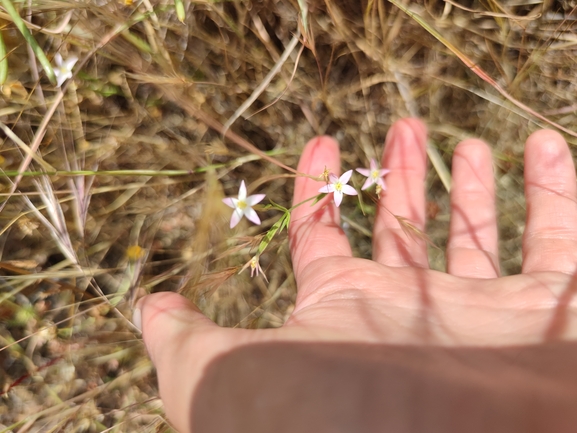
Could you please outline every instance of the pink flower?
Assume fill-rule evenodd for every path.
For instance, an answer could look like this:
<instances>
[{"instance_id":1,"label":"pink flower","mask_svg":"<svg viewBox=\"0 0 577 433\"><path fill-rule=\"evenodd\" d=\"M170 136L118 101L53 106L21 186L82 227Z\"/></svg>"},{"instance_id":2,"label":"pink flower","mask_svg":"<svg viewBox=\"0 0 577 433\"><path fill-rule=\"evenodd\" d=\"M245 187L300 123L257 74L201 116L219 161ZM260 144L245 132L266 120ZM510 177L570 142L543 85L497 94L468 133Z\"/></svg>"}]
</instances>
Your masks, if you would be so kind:
<instances>
[{"instance_id":1,"label":"pink flower","mask_svg":"<svg viewBox=\"0 0 577 433\"><path fill-rule=\"evenodd\" d=\"M238 198L227 197L222 200L228 206L234 209L230 223L230 228L234 227L239 223L243 216L255 224L260 226L261 222L256 212L252 207L260 202L264 199L265 194L256 194L247 197L247 190L243 179L239 189Z\"/></svg>"},{"instance_id":2,"label":"pink flower","mask_svg":"<svg viewBox=\"0 0 577 433\"><path fill-rule=\"evenodd\" d=\"M367 179L361 189L364 190L375 184L380 187L379 191L382 190L386 190L386 186L383 177L391 171L387 169L380 169L374 157L370 162L370 168L357 168L356 171L363 175L367 177Z\"/></svg>"},{"instance_id":3,"label":"pink flower","mask_svg":"<svg viewBox=\"0 0 577 433\"><path fill-rule=\"evenodd\" d=\"M336 206L339 207L341 203L343 198L343 194L352 195L357 195L357 191L351 186L347 184L350 179L352 175L352 169L343 174L339 177L332 173L329 174L329 183L321 188L319 189L319 193L334 193L334 201Z\"/></svg>"}]
</instances>

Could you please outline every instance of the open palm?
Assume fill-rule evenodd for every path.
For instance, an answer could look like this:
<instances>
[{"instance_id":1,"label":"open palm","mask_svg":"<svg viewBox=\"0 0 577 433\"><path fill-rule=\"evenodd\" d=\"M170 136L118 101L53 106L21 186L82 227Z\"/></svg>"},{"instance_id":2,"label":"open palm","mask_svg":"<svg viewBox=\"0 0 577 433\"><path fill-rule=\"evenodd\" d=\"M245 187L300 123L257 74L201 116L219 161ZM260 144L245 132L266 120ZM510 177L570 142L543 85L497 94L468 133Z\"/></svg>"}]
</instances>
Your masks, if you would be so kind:
<instances>
[{"instance_id":1,"label":"open palm","mask_svg":"<svg viewBox=\"0 0 577 433\"><path fill-rule=\"evenodd\" d=\"M150 295L139 303L146 346L158 371L161 394L170 419L183 431L189 431L190 421L186 415L203 370L216 356L240 346L259 342L284 341L324 341L490 347L523 344L538 344L553 340L568 340L577 337L576 303L573 296L577 286L574 276L577 260L577 189L574 165L567 145L560 135L552 131L538 131L527 140L525 154L525 185L527 216L523 246L523 267L521 276L499 277L498 244L491 152L485 143L477 140L466 140L454 152L450 235L447 250L447 274L428 269L426 243L420 236L408 236L399 224L399 216L419 231L424 231L425 217L426 129L419 120L407 119L394 124L387 138L382 165L392 170L386 179L388 190L381 195L373 234L373 261L353 258L348 241L340 226L339 211L329 196L313 206L303 205L294 210L289 234L298 294L294 312L283 328L267 330L220 329L181 296L169 293ZM339 146L327 136L311 140L304 150L297 170L317 177L327 166L336 173L340 166ZM323 183L306 177L296 179L294 202L298 203L316 194Z\"/></svg>"}]
</instances>

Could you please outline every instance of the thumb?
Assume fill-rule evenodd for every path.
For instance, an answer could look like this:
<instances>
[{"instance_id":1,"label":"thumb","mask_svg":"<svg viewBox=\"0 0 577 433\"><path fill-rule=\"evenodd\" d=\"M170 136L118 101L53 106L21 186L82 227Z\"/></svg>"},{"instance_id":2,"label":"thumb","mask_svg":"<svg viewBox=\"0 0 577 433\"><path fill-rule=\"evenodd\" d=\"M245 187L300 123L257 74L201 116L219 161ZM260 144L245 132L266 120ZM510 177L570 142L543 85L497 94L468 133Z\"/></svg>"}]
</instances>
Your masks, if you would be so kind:
<instances>
[{"instance_id":1,"label":"thumb","mask_svg":"<svg viewBox=\"0 0 577 433\"><path fill-rule=\"evenodd\" d=\"M150 356L157 369L162 367L163 358L172 358L175 350L179 350L186 339L190 336L197 333L204 328L217 326L210 320L190 301L181 295L170 292L162 292L145 296L138 301L133 312L133 322L142 332L145 345Z\"/></svg>"},{"instance_id":2,"label":"thumb","mask_svg":"<svg viewBox=\"0 0 577 433\"><path fill-rule=\"evenodd\" d=\"M213 334L219 334L222 329L209 319L191 302L179 294L168 292L163 292L146 296L137 302L133 315L134 324L143 332L143 339L150 357L157 370L160 396L164 404L166 414L178 431L185 432L191 431L190 418L194 389L199 381L208 351L202 350L203 341L212 340Z\"/></svg>"}]
</instances>

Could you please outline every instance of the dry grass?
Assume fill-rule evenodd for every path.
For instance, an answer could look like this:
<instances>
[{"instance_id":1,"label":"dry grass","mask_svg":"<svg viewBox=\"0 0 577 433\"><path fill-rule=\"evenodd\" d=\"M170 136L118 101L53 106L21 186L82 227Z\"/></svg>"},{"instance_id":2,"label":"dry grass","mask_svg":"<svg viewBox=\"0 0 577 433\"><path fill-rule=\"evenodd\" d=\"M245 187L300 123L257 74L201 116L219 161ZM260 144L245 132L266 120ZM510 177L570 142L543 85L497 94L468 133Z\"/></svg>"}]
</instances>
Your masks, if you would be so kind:
<instances>
[{"instance_id":1,"label":"dry grass","mask_svg":"<svg viewBox=\"0 0 577 433\"><path fill-rule=\"evenodd\" d=\"M306 16L298 13L307 3L301 0L185 1L185 22L179 22L173 0L112 1L33 0L13 3L50 61L56 53L79 56L75 77L60 90L50 84L13 20L0 7L0 27L8 54L8 75L0 98L2 193L0 252L0 386L0 431L31 432L170 431L157 396L154 374L139 337L129 320L135 292L179 291L194 300L212 319L224 326L259 327L280 326L291 311L296 291L285 234L276 235L259 261L269 281L238 272L250 259L260 237L282 214L275 210L261 211L262 227L243 222L234 230L228 230L230 211L219 198L237 193L240 180L281 205L290 206L293 180L283 165L295 168L303 144L316 134L332 134L340 140L345 170L365 165L381 152L386 132L394 120L411 114L424 118L430 127L432 154L440 157L428 179L429 238L439 249L431 247L431 266L443 270L448 216L448 195L441 181L456 143L466 137L481 137L492 145L496 157L503 271L510 274L520 270L520 238L524 225L522 145L528 134L550 121L571 131L576 119L576 13L574 1L488 0L411 2L409 15L385 0L310 0ZM366 217L352 199L342 205L355 255L369 258L374 211L370 195L364 195ZM261 84L277 64L278 71L224 134L223 126ZM302 41L279 60L300 28Z\"/></svg>"}]
</instances>

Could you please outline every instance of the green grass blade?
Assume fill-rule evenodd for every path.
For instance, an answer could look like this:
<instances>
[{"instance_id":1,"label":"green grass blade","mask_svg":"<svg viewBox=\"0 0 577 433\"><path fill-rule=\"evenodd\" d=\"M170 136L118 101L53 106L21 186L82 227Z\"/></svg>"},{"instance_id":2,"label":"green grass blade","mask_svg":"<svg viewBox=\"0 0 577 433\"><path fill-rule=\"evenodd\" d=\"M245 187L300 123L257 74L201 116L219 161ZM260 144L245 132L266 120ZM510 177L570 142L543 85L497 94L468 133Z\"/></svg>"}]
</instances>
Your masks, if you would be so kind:
<instances>
[{"instance_id":1,"label":"green grass blade","mask_svg":"<svg viewBox=\"0 0 577 433\"><path fill-rule=\"evenodd\" d=\"M122 37L141 51L145 53L151 54L153 51L149 44L140 38L135 35L127 29L121 32Z\"/></svg>"},{"instance_id":2,"label":"green grass blade","mask_svg":"<svg viewBox=\"0 0 577 433\"><path fill-rule=\"evenodd\" d=\"M8 68L7 53L6 46L3 38L1 30L0 33L0 86L5 84L8 74Z\"/></svg>"},{"instance_id":3,"label":"green grass blade","mask_svg":"<svg viewBox=\"0 0 577 433\"><path fill-rule=\"evenodd\" d=\"M26 41L31 47L36 57L40 63L52 85L56 85L57 81L52 67L49 60L32 35L24 22L14 7L11 0L1 0L2 4L18 29Z\"/></svg>"}]
</instances>

